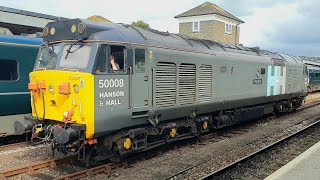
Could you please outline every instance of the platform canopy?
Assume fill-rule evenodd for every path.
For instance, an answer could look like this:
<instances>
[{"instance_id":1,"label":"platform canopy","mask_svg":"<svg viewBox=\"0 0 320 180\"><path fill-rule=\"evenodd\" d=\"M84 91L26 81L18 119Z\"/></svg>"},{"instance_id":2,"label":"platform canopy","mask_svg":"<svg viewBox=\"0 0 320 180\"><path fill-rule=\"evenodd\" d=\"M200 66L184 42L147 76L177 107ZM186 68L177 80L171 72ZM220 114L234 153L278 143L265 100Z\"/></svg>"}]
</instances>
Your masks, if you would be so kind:
<instances>
[{"instance_id":1,"label":"platform canopy","mask_svg":"<svg viewBox=\"0 0 320 180\"><path fill-rule=\"evenodd\" d=\"M19 35L23 33L28 34L32 34L38 32L42 32L42 29L48 22L64 20L67 20L67 18L60 17L49 15L33 12L22 10L7 7L1 6L0 7L0 27L9 29L12 33L12 34Z\"/></svg>"}]
</instances>

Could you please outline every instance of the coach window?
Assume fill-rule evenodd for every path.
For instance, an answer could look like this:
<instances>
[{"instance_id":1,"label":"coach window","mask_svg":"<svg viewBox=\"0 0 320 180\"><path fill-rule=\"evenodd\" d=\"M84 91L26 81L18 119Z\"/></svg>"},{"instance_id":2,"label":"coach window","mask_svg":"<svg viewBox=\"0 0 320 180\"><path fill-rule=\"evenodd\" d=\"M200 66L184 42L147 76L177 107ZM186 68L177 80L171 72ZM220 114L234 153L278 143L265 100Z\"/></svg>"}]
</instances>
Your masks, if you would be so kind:
<instances>
[{"instance_id":1,"label":"coach window","mask_svg":"<svg viewBox=\"0 0 320 180\"><path fill-rule=\"evenodd\" d=\"M0 81L14 81L18 80L18 62L14 60L1 60L0 58Z\"/></svg>"},{"instance_id":2,"label":"coach window","mask_svg":"<svg viewBox=\"0 0 320 180\"><path fill-rule=\"evenodd\" d=\"M146 68L145 67L145 50L143 49L135 49L135 72L138 73L144 73Z\"/></svg>"}]
</instances>

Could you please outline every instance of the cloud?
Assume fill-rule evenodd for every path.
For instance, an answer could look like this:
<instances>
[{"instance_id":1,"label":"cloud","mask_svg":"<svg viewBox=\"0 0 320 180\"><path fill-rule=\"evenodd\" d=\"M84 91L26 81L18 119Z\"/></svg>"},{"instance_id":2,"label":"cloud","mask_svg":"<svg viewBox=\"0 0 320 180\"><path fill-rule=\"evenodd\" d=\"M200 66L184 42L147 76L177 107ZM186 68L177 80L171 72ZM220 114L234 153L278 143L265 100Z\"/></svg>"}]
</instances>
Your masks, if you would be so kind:
<instances>
[{"instance_id":1,"label":"cloud","mask_svg":"<svg viewBox=\"0 0 320 180\"><path fill-rule=\"evenodd\" d=\"M297 55L309 55L320 56L320 36L318 32L320 32L320 23L318 7L320 7L320 2L316 0L301 1L299 0L244 0L240 1L228 0L216 0L211 2L216 4L236 16L245 21L245 23L241 25L240 42L248 46L258 46L265 49ZM114 22L131 23L132 21L143 20L150 24L152 28L164 31L178 33L178 21L173 17L209 0L186 0L182 1L166 0L157 1L143 0L137 0L133 1L127 0L92 0L88 1L84 0L58 0L52 1L32 0L27 1L17 0L0 0L0 4L4 6L47 14L70 18L86 18L93 15L100 15L109 19Z\"/></svg>"},{"instance_id":2,"label":"cloud","mask_svg":"<svg viewBox=\"0 0 320 180\"><path fill-rule=\"evenodd\" d=\"M287 53L295 55L299 55L320 56L320 36L318 32L320 31L320 19L317 18L320 14L316 7L320 7L320 2L313 0L309 1L303 2L297 2L293 1L289 3L276 4L268 8L256 8L251 15L245 17L246 23L242 25L241 42L250 46L259 46L265 49L271 50L273 51Z\"/></svg>"}]
</instances>

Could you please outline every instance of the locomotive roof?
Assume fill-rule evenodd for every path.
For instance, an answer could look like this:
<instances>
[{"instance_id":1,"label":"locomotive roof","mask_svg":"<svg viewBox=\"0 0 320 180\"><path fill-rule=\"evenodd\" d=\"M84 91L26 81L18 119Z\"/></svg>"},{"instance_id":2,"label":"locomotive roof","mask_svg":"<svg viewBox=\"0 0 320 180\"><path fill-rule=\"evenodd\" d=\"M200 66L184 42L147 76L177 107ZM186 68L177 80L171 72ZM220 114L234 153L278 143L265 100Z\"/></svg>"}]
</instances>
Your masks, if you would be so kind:
<instances>
[{"instance_id":1,"label":"locomotive roof","mask_svg":"<svg viewBox=\"0 0 320 180\"><path fill-rule=\"evenodd\" d=\"M0 42L12 43L21 44L22 44L39 45L43 43L43 40L40 38L34 38L22 36L12 35L0 35Z\"/></svg>"},{"instance_id":2,"label":"locomotive roof","mask_svg":"<svg viewBox=\"0 0 320 180\"><path fill-rule=\"evenodd\" d=\"M283 61L288 61L288 57L294 62L300 62L300 59L292 56L284 57L283 54L274 53L266 50L261 50L257 47L252 48L239 45L233 45L220 42L194 38L185 35L162 32L152 29L143 29L124 24L120 24L105 22L104 23L98 22L93 22L88 20L76 19L48 23L46 27L49 31L53 26L55 29L55 34L44 37L44 40L50 42L64 40L91 40L115 42L124 42L139 45L146 45L156 47L164 47L194 51L204 52L213 54L219 52L229 52L261 56L268 56L279 63L280 65L284 63ZM72 25L78 25L84 23L85 29L83 33L76 32L72 33L70 29Z\"/></svg>"}]
</instances>

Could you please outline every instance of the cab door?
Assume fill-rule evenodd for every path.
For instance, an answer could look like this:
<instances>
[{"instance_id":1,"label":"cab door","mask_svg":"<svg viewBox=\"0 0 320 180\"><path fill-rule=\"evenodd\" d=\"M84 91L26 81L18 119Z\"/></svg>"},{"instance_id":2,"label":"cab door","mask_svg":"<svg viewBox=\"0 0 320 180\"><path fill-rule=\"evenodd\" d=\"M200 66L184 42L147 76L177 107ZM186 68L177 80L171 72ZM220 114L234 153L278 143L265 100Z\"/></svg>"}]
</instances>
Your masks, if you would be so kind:
<instances>
[{"instance_id":1,"label":"cab door","mask_svg":"<svg viewBox=\"0 0 320 180\"><path fill-rule=\"evenodd\" d=\"M143 48L135 48L134 51L133 73L131 77L132 87L132 95L131 93L132 100L132 104L133 110L134 112L146 110L148 106L150 103L148 100L148 80L149 82L148 71L147 50Z\"/></svg>"}]
</instances>

